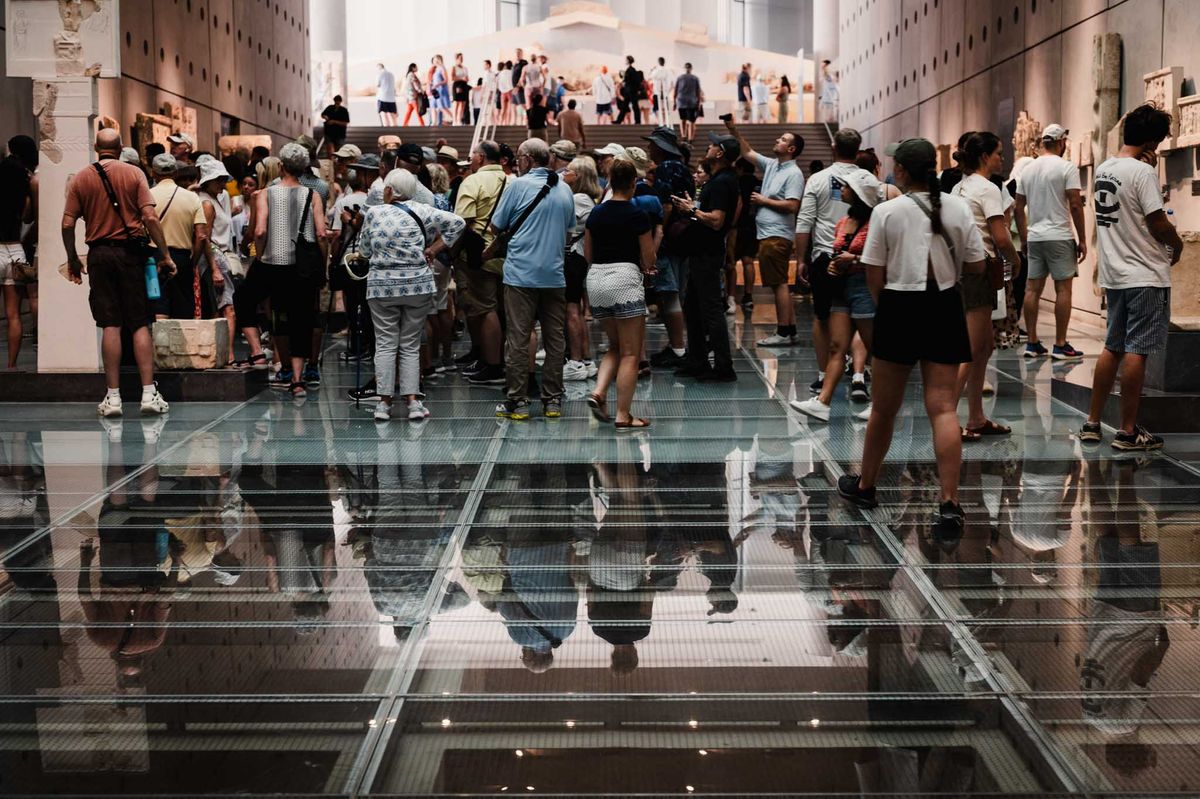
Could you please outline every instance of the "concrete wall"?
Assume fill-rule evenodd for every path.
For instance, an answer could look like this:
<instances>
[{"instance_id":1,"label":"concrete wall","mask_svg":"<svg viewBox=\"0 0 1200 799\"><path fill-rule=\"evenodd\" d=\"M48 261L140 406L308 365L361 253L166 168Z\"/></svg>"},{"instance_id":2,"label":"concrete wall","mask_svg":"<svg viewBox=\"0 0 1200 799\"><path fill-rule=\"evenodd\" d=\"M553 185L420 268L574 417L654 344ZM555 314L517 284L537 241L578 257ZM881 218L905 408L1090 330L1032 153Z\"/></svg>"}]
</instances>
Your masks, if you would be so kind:
<instances>
[{"instance_id":1,"label":"concrete wall","mask_svg":"<svg viewBox=\"0 0 1200 799\"><path fill-rule=\"evenodd\" d=\"M1076 139L1094 127L1092 77L1093 35L1115 31L1123 36L1122 114L1142 102L1142 76L1163 66L1184 67L1184 94L1195 93L1195 78L1200 72L1200 17L1192 0L841 0L839 20L841 87L841 124L862 130L865 142L876 147L903 137L921 135L936 143L952 143L965 130L993 130L1007 142L1006 166L1011 166L1011 132L1017 113L1024 109L1044 125L1056 121L1068 127ZM1200 199L1191 197L1191 181L1195 172L1195 150L1181 150L1164 159L1163 174L1172 190L1170 203L1180 230L1200 230ZM1076 305L1097 312L1100 304L1093 292L1076 289ZM1090 284L1093 266L1090 262L1080 272Z\"/></svg>"}]
</instances>

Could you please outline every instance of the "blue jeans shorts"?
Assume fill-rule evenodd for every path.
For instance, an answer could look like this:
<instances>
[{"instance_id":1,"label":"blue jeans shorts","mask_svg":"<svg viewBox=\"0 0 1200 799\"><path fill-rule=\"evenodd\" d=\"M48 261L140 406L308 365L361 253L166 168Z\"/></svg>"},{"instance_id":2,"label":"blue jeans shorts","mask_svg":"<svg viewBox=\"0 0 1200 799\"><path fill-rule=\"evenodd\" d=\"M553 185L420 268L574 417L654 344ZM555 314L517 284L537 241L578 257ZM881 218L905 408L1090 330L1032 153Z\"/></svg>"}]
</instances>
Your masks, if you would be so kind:
<instances>
[{"instance_id":1,"label":"blue jeans shorts","mask_svg":"<svg viewBox=\"0 0 1200 799\"><path fill-rule=\"evenodd\" d=\"M867 286L866 276L865 272L855 272L847 275L842 282L843 287L840 296L835 296L831 303L830 312L846 314L856 320L861 319L868 320L874 318L876 309L874 301Z\"/></svg>"}]
</instances>

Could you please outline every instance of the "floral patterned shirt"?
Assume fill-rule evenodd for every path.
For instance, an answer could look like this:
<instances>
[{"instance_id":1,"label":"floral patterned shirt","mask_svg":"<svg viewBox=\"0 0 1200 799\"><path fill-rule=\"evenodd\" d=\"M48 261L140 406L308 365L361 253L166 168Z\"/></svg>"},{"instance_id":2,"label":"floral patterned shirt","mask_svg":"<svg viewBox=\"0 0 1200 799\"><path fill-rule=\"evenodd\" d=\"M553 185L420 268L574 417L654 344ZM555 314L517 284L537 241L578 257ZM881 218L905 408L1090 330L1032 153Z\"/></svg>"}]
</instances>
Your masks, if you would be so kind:
<instances>
[{"instance_id":1,"label":"floral patterned shirt","mask_svg":"<svg viewBox=\"0 0 1200 799\"><path fill-rule=\"evenodd\" d=\"M410 201L367 208L360 238L360 252L370 259L367 287L367 299L435 294L435 275L424 255L425 248L440 236L449 245L454 245L466 226L461 218L428 205ZM416 214L424 225L427 237L423 237L420 227L405 208Z\"/></svg>"}]
</instances>

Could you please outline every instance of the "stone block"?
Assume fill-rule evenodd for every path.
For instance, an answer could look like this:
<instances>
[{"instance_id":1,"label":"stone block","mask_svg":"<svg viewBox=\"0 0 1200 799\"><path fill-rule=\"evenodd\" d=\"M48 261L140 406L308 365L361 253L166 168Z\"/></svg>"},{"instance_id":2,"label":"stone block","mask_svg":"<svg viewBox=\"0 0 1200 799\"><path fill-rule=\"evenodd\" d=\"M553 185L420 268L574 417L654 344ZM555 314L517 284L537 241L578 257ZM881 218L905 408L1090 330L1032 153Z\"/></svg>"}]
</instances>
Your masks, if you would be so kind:
<instances>
[{"instance_id":1,"label":"stone block","mask_svg":"<svg viewBox=\"0 0 1200 799\"><path fill-rule=\"evenodd\" d=\"M1178 329L1188 329L1193 327L1192 321L1200 317L1200 231L1179 231L1184 247L1180 260L1171 270L1171 316L1172 326Z\"/></svg>"},{"instance_id":2,"label":"stone block","mask_svg":"<svg viewBox=\"0 0 1200 799\"><path fill-rule=\"evenodd\" d=\"M205 369L220 368L227 365L229 345L229 334L228 323L223 319L199 320L185 320L170 319L156 321L153 326L153 339L156 367L162 369Z\"/></svg>"},{"instance_id":3,"label":"stone block","mask_svg":"<svg viewBox=\"0 0 1200 799\"><path fill-rule=\"evenodd\" d=\"M1190 95L1180 98L1177 103L1178 115L1178 134L1175 145L1179 148L1200 147L1200 95Z\"/></svg>"},{"instance_id":4,"label":"stone block","mask_svg":"<svg viewBox=\"0 0 1200 799\"><path fill-rule=\"evenodd\" d=\"M1145 101L1171 113L1172 117L1171 133L1160 146L1161 150L1172 150L1177 148L1176 140L1179 134L1179 119L1177 105L1183 77L1183 67L1173 66L1163 68L1143 76L1145 91Z\"/></svg>"}]
</instances>

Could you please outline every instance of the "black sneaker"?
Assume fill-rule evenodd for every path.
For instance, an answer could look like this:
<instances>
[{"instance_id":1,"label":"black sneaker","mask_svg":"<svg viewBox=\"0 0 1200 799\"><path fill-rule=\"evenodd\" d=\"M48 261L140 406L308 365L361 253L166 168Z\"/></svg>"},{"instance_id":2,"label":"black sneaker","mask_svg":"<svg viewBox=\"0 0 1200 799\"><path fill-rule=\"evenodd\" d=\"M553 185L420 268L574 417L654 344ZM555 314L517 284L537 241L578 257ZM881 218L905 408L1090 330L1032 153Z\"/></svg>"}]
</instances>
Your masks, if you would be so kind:
<instances>
[{"instance_id":1,"label":"black sneaker","mask_svg":"<svg viewBox=\"0 0 1200 799\"><path fill-rule=\"evenodd\" d=\"M737 373L732 370L723 371L710 369L696 376L697 382L726 383L730 383L737 382Z\"/></svg>"},{"instance_id":2,"label":"black sneaker","mask_svg":"<svg viewBox=\"0 0 1200 799\"><path fill-rule=\"evenodd\" d=\"M469 377L487 367L486 364L480 360L475 360L477 361L470 362L460 367L460 373L465 377Z\"/></svg>"},{"instance_id":3,"label":"black sneaker","mask_svg":"<svg viewBox=\"0 0 1200 799\"><path fill-rule=\"evenodd\" d=\"M1111 445L1113 449L1123 451L1148 451L1162 449L1164 444L1163 438L1153 434L1141 426L1135 426L1133 433L1117 432Z\"/></svg>"},{"instance_id":4,"label":"black sneaker","mask_svg":"<svg viewBox=\"0 0 1200 799\"><path fill-rule=\"evenodd\" d=\"M855 402L862 403L870 402L870 394L867 386L865 380L861 379L856 379L851 382L849 393L850 399Z\"/></svg>"},{"instance_id":5,"label":"black sneaker","mask_svg":"<svg viewBox=\"0 0 1200 799\"><path fill-rule=\"evenodd\" d=\"M814 395L820 394L820 393L823 388L824 378L818 378L811 383L809 387L810 393Z\"/></svg>"},{"instance_id":6,"label":"black sneaker","mask_svg":"<svg viewBox=\"0 0 1200 799\"><path fill-rule=\"evenodd\" d=\"M466 353L454 359L455 362L461 366L469 364L478 360L480 356L478 351L474 348L473 348Z\"/></svg>"},{"instance_id":7,"label":"black sneaker","mask_svg":"<svg viewBox=\"0 0 1200 799\"><path fill-rule=\"evenodd\" d=\"M865 489L860 486L858 475L849 474L838 477L837 490L840 496L861 508L875 508L878 504L875 487Z\"/></svg>"},{"instance_id":8,"label":"black sneaker","mask_svg":"<svg viewBox=\"0 0 1200 799\"><path fill-rule=\"evenodd\" d=\"M363 386L359 388L348 390L347 395L351 401L360 402L378 398L378 394L375 380L371 379Z\"/></svg>"},{"instance_id":9,"label":"black sneaker","mask_svg":"<svg viewBox=\"0 0 1200 799\"><path fill-rule=\"evenodd\" d=\"M685 362L673 371L676 376L687 378L698 378L703 375L712 370L707 364L698 366L690 364Z\"/></svg>"},{"instance_id":10,"label":"black sneaker","mask_svg":"<svg viewBox=\"0 0 1200 799\"><path fill-rule=\"evenodd\" d=\"M651 366L657 368L676 368L680 366L682 361L682 356L677 355L669 346L651 356L650 361Z\"/></svg>"},{"instance_id":11,"label":"black sneaker","mask_svg":"<svg viewBox=\"0 0 1200 799\"><path fill-rule=\"evenodd\" d=\"M503 385L505 382L505 372L503 367L498 365L489 365L478 371L467 374L467 381L474 385Z\"/></svg>"},{"instance_id":12,"label":"black sneaker","mask_svg":"<svg viewBox=\"0 0 1200 799\"><path fill-rule=\"evenodd\" d=\"M1101 424L1085 421L1078 432L1078 439L1083 443L1093 444L1098 443L1102 440Z\"/></svg>"},{"instance_id":13,"label":"black sneaker","mask_svg":"<svg viewBox=\"0 0 1200 799\"><path fill-rule=\"evenodd\" d=\"M741 307L748 310L753 308L754 304L752 297L749 293L744 293L740 301Z\"/></svg>"},{"instance_id":14,"label":"black sneaker","mask_svg":"<svg viewBox=\"0 0 1200 799\"><path fill-rule=\"evenodd\" d=\"M957 546L963 535L965 516L961 506L951 500L942 502L932 525L932 532L935 543L945 551L951 551Z\"/></svg>"}]
</instances>

